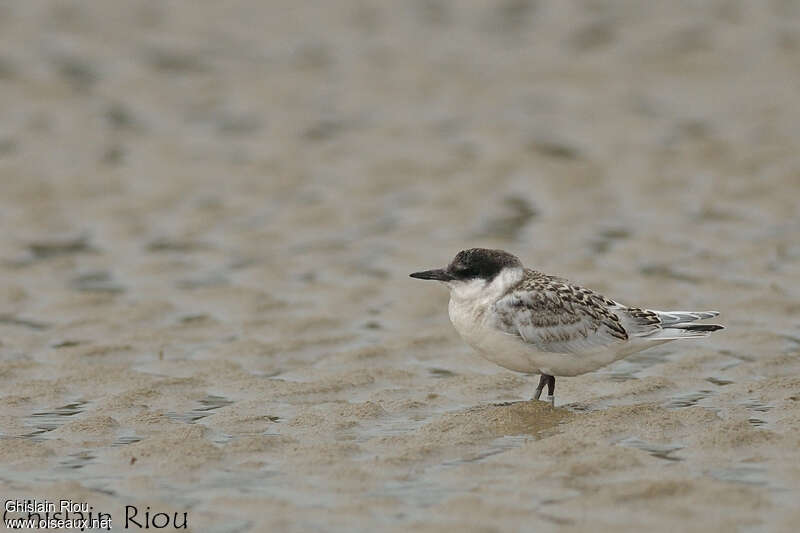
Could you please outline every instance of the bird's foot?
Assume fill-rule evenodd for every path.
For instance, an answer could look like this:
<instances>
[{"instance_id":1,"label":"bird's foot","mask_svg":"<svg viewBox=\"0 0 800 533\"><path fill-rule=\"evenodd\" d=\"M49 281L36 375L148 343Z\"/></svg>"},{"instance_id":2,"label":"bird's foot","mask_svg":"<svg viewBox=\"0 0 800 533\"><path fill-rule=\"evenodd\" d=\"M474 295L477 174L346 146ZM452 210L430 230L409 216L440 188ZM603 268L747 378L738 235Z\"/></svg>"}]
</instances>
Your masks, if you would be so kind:
<instances>
[{"instance_id":1,"label":"bird's foot","mask_svg":"<svg viewBox=\"0 0 800 533\"><path fill-rule=\"evenodd\" d=\"M550 403L551 407L555 408L555 404L554 395L549 395L543 400Z\"/></svg>"}]
</instances>

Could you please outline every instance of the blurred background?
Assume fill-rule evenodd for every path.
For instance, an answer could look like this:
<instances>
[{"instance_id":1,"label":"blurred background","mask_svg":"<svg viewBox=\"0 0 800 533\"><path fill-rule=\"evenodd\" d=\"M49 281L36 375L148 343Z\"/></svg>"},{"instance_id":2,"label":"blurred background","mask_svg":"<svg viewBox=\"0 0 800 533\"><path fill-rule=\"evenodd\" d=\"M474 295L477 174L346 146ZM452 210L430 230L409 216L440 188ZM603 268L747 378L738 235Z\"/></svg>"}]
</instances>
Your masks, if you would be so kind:
<instances>
[{"instance_id":1,"label":"blurred background","mask_svg":"<svg viewBox=\"0 0 800 533\"><path fill-rule=\"evenodd\" d=\"M797 451L800 330L800 3L789 1L636 2L619 0L373 1L138 0L97 2L30 0L0 3L0 371L0 451L2 492L89 500L111 509L142 501L190 513L200 531L246 530L265 524L300 530L311 528L515 528L538 516L544 529L653 526L788 528L799 517L789 504L800 485ZM560 382L559 399L570 414L558 437L539 439L534 419L563 422L554 415L474 411L472 406L530 398L535 381L483 363L460 342L447 320L445 290L406 278L411 271L443 266L460 248L500 247L519 255L526 265L571 279L633 306L721 310L726 333L689 347L656 349L594 374ZM513 416L516 422L486 429L480 421Z\"/></svg>"}]
</instances>

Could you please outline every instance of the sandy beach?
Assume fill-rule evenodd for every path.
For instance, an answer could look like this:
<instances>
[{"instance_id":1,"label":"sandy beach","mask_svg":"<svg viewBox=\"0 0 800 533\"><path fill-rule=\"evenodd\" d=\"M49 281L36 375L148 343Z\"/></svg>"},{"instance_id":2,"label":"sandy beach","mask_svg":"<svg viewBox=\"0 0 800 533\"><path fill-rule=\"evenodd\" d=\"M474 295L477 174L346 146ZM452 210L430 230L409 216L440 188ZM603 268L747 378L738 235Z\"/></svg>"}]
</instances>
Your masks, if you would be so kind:
<instances>
[{"instance_id":1,"label":"sandy beach","mask_svg":"<svg viewBox=\"0 0 800 533\"><path fill-rule=\"evenodd\" d=\"M83 501L124 530L127 513L170 513L196 532L288 531L791 532L800 520L800 49L800 7L792 2L489 1L333 2L30 0L0 3L0 458L2 500ZM504 370L480 358L458 337L447 317L447 290L407 277L413 271L443 266L458 250L477 246L507 249L536 269L562 276L625 303L660 309L717 309L726 330L700 341L665 344L581 377L559 379L556 408L530 399L539 378Z\"/></svg>"}]
</instances>

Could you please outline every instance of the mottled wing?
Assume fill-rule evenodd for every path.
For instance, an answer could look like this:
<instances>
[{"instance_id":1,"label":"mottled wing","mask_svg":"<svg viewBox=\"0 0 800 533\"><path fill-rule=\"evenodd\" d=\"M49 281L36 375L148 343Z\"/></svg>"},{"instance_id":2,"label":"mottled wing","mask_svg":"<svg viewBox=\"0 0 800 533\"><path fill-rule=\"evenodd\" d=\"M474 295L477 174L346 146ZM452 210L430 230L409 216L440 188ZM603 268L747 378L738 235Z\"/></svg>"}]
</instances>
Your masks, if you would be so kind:
<instances>
[{"instance_id":1,"label":"mottled wing","mask_svg":"<svg viewBox=\"0 0 800 533\"><path fill-rule=\"evenodd\" d=\"M525 342L535 345L539 350L547 352L580 354L625 343L629 336L617 312L624 307L588 289L564 283L556 278L530 272L527 278L495 303L496 326L507 333L520 336Z\"/></svg>"}]
</instances>

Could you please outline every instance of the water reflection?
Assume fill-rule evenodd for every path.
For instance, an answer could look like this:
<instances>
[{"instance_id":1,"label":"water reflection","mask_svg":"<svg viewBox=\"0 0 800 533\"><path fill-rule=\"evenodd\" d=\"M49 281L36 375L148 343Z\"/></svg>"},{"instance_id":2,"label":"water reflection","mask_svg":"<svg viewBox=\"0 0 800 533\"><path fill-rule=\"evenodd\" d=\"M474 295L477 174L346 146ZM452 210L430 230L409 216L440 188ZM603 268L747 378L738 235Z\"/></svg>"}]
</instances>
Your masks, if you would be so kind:
<instances>
[{"instance_id":1,"label":"water reflection","mask_svg":"<svg viewBox=\"0 0 800 533\"><path fill-rule=\"evenodd\" d=\"M201 419L209 416L215 410L233 403L233 401L221 396L212 395L208 395L199 401L200 406L193 409L187 412L183 413L167 412L166 416L171 419L179 422L188 423L193 423Z\"/></svg>"},{"instance_id":2,"label":"water reflection","mask_svg":"<svg viewBox=\"0 0 800 533\"><path fill-rule=\"evenodd\" d=\"M54 430L66 423L68 419L84 411L87 402L83 401L77 401L66 405L48 410L33 413L24 420L25 424L34 428L34 430L26 434L21 436L36 441L41 441L46 438L44 434Z\"/></svg>"}]
</instances>

